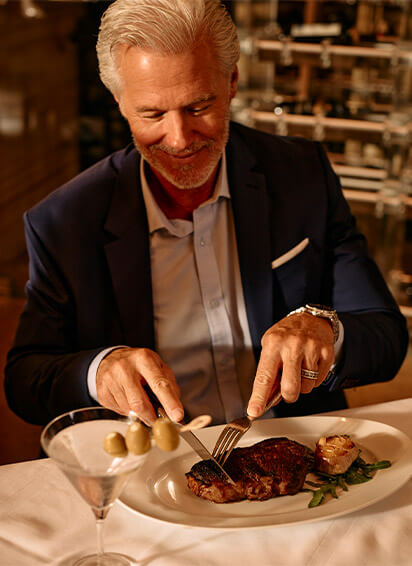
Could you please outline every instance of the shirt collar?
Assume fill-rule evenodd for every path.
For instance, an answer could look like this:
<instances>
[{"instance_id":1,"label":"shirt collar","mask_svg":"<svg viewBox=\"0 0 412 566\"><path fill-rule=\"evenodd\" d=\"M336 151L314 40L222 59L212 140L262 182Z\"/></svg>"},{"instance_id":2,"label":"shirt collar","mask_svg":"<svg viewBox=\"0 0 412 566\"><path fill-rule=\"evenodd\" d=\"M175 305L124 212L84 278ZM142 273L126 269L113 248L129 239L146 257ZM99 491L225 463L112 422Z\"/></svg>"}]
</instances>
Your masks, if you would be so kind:
<instances>
[{"instance_id":1,"label":"shirt collar","mask_svg":"<svg viewBox=\"0 0 412 566\"><path fill-rule=\"evenodd\" d=\"M192 221L182 220L177 221L168 219L161 209L158 205L149 187L146 176L145 169L145 162L142 156L140 163L140 181L147 214L149 231L151 234L157 230L164 228L171 232L175 232L176 222L181 223L190 223L192 226ZM205 206L216 202L221 198L230 198L227 173L226 156L223 151L218 175L213 194L208 200L199 206Z\"/></svg>"}]
</instances>

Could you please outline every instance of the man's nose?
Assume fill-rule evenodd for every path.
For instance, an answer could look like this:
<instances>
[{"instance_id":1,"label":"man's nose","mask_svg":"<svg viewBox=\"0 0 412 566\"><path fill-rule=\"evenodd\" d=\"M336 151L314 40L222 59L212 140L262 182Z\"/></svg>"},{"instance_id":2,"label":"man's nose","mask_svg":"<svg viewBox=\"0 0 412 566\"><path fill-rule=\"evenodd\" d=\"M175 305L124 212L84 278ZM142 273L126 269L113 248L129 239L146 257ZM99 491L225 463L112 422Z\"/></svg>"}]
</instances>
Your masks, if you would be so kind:
<instances>
[{"instance_id":1,"label":"man's nose","mask_svg":"<svg viewBox=\"0 0 412 566\"><path fill-rule=\"evenodd\" d=\"M187 148L193 140L193 135L189 117L182 112L175 111L177 112L170 112L167 118L166 123L165 133L163 141L165 144L177 151L181 151Z\"/></svg>"}]
</instances>

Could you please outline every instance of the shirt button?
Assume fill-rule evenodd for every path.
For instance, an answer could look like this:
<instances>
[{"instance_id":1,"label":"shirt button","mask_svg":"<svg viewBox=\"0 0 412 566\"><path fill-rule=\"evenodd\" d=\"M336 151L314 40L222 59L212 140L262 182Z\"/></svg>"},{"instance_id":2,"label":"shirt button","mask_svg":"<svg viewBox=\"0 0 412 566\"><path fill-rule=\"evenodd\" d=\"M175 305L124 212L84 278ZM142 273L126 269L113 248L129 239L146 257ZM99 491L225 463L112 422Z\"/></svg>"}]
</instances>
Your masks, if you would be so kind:
<instances>
[{"instance_id":1,"label":"shirt button","mask_svg":"<svg viewBox=\"0 0 412 566\"><path fill-rule=\"evenodd\" d=\"M210 303L211 308L216 308L218 307L220 303L219 299L213 299L215 300L211 300Z\"/></svg>"},{"instance_id":2,"label":"shirt button","mask_svg":"<svg viewBox=\"0 0 412 566\"><path fill-rule=\"evenodd\" d=\"M203 237L200 239L200 246L204 247L206 244L206 243Z\"/></svg>"}]
</instances>

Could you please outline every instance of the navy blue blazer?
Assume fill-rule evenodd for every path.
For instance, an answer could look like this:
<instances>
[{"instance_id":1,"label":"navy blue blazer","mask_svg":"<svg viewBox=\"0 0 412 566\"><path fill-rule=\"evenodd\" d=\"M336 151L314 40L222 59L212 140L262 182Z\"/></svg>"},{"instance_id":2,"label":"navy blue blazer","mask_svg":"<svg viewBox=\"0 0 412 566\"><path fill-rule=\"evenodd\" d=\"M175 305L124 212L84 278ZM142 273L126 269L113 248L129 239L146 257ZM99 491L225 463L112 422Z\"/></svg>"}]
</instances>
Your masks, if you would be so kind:
<instances>
[{"instance_id":1,"label":"navy blue blazer","mask_svg":"<svg viewBox=\"0 0 412 566\"><path fill-rule=\"evenodd\" d=\"M277 410L278 415L306 414L346 406L342 388L390 379L396 374L405 356L408 340L406 324L375 264L368 254L364 237L359 233L339 185L320 144L297 138L278 137L232 123L226 154L242 281L250 330L257 359L260 351L260 340L266 330L290 311L308 302L334 305L345 328L343 357L336 372L327 383L292 405L280 404ZM138 175L140 156L131 145L96 164L54 192L25 214L26 239L30 260L30 277L27 287L27 301L7 363L5 385L9 406L26 421L42 424L59 413L94 403L88 393L86 379L89 364L100 350L111 345L121 344L155 349L147 219ZM274 270L271 262L307 238L310 244L295 258Z\"/></svg>"}]
</instances>

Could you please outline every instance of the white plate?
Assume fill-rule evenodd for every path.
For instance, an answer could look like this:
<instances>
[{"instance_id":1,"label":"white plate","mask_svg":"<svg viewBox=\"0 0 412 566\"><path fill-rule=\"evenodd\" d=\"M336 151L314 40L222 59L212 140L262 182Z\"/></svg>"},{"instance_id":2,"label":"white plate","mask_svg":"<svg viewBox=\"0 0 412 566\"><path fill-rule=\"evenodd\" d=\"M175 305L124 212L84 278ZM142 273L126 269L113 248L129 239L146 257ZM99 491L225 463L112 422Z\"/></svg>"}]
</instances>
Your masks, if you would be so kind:
<instances>
[{"instance_id":1,"label":"white plate","mask_svg":"<svg viewBox=\"0 0 412 566\"><path fill-rule=\"evenodd\" d=\"M352 512L370 505L386 497L407 482L412 473L412 442L405 434L397 429L379 422L335 416L307 416L303 417L264 420L255 422L252 428L243 438L239 445L250 445L265 438L285 436L313 448L321 436L335 434L347 434L364 449L364 454L371 453L377 460L388 459L393 463L390 468L378 471L370 482L352 486L337 499L332 499L315 508L307 508L312 494L303 492L293 496L284 496L264 501L246 501L224 504L217 504L198 498L187 488L185 474L199 459L183 439L175 452L167 455L159 450L152 450L142 466L130 479L120 498L120 502L134 512L160 521L188 527L215 529L245 529L283 526L327 519ZM223 425L197 431L198 436L211 451Z\"/></svg>"}]
</instances>

